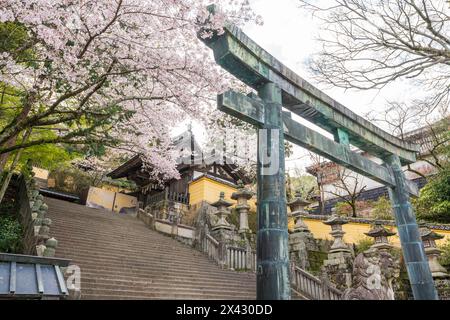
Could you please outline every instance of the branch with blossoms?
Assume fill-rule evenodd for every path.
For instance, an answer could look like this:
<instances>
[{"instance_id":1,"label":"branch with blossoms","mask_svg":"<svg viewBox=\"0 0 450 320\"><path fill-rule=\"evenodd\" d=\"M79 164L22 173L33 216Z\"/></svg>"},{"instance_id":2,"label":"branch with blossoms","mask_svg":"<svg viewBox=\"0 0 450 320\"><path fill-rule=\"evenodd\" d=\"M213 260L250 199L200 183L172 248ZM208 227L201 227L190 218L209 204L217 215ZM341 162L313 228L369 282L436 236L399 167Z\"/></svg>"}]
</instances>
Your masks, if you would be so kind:
<instances>
[{"instance_id":1,"label":"branch with blossoms","mask_svg":"<svg viewBox=\"0 0 450 320\"><path fill-rule=\"evenodd\" d=\"M206 121L213 106L211 99L229 86L230 80L215 64L208 49L197 39L197 32L202 24L207 23L211 28L219 30L226 19L238 24L248 21L260 19L251 11L247 1L235 1L213 16L206 10L206 0L161 0L151 1L129 0L44 1L5 0L0 2L0 27L4 26L7 30L6 45L0 48L0 86L14 89L2 108L18 111L4 123L0 123L0 157L12 151L44 143L88 144L93 142L115 147L123 147L143 155L148 163L159 171L175 175L175 163L169 154L170 130L177 123L189 117ZM30 140L26 143L18 143L16 138L23 131L37 126L41 127L52 126L69 131L61 131L58 137L43 139Z\"/></svg>"}]
</instances>

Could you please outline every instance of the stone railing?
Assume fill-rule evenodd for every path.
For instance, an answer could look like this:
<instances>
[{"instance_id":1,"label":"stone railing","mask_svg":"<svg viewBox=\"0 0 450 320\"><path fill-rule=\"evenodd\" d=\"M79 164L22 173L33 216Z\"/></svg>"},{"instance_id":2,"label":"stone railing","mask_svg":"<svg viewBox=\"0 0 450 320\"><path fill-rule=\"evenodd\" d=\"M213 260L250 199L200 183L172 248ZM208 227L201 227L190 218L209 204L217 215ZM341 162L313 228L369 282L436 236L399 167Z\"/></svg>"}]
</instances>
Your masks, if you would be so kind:
<instances>
[{"instance_id":1,"label":"stone railing","mask_svg":"<svg viewBox=\"0 0 450 320\"><path fill-rule=\"evenodd\" d=\"M16 179L17 194L16 192L17 200L17 209L19 221L22 227L23 232L22 245L22 253L26 255L37 255L36 248L37 240L35 234L35 223L32 217L32 213L28 194L26 184L22 176L21 176Z\"/></svg>"},{"instance_id":2,"label":"stone railing","mask_svg":"<svg viewBox=\"0 0 450 320\"><path fill-rule=\"evenodd\" d=\"M137 217L153 230L157 231L164 234L170 235L181 242L191 245L194 245L195 242L199 243L198 249L207 255L211 259L218 263L221 267L234 270L247 270L256 272L256 254L250 247L246 248L235 246L231 246L224 243L221 243L208 233L204 233L196 239L196 235L195 228L185 225L179 224L162 219L155 218L152 214L140 208L138 211Z\"/></svg>"},{"instance_id":3,"label":"stone railing","mask_svg":"<svg viewBox=\"0 0 450 320\"><path fill-rule=\"evenodd\" d=\"M137 218L141 220L148 226L153 230L169 235L186 244L192 245L195 237L195 230L193 227L177 223L175 219L174 222L164 219L157 218L153 215L145 210L139 209L137 213Z\"/></svg>"},{"instance_id":4,"label":"stone railing","mask_svg":"<svg viewBox=\"0 0 450 320\"><path fill-rule=\"evenodd\" d=\"M239 270L248 270L256 272L256 253L250 249L242 248L238 247L228 246L226 250L227 255L226 258L226 264L230 269Z\"/></svg>"},{"instance_id":5,"label":"stone railing","mask_svg":"<svg viewBox=\"0 0 450 320\"><path fill-rule=\"evenodd\" d=\"M234 270L256 272L257 266L256 252L248 245L247 247L241 247L217 240L210 234L208 228L204 226L197 229L166 220L157 218L146 210L139 209L137 217L152 229L165 234L170 235L179 240L192 246L206 255L212 260L218 264L221 268ZM291 282L292 288L308 299L321 300L340 300L342 292L328 284L328 282L320 279L300 268L294 265L291 269Z\"/></svg>"},{"instance_id":6,"label":"stone railing","mask_svg":"<svg viewBox=\"0 0 450 320\"><path fill-rule=\"evenodd\" d=\"M327 282L320 279L311 274L304 270L292 264L291 271L291 284L294 290L299 292L307 298L314 300L341 300L342 295L341 291L333 287L329 286Z\"/></svg>"},{"instance_id":7,"label":"stone railing","mask_svg":"<svg viewBox=\"0 0 450 320\"><path fill-rule=\"evenodd\" d=\"M22 174L16 178L17 196L17 208L19 220L23 229L23 253L29 255L33 255L50 257L54 256L57 245L57 240L50 237L50 226L52 222L51 219L45 217L48 207L43 201L43 197L35 186L33 179L27 184Z\"/></svg>"},{"instance_id":8,"label":"stone railing","mask_svg":"<svg viewBox=\"0 0 450 320\"><path fill-rule=\"evenodd\" d=\"M219 246L219 242L210 235L206 233L206 236L202 238L201 245L201 250L208 255L209 258L215 261L219 264L220 263Z\"/></svg>"}]
</instances>

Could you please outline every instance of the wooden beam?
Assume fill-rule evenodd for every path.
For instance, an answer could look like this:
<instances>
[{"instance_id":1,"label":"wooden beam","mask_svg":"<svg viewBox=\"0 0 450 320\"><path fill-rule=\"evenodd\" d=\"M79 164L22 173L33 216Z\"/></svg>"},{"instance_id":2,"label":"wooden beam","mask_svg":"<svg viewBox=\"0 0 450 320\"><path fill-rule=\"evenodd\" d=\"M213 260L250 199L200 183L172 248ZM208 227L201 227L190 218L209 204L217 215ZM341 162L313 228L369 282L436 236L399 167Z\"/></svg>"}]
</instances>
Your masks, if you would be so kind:
<instances>
[{"instance_id":1,"label":"wooden beam","mask_svg":"<svg viewBox=\"0 0 450 320\"><path fill-rule=\"evenodd\" d=\"M384 158L392 154L398 154L404 164L416 162L416 154L420 148L416 145L409 143L389 134L353 112L303 79L276 59L247 36L237 27L233 25L227 25L223 34L214 36L209 39L200 39L213 49L216 62L239 79L255 89L268 82L272 82L278 85L282 90L282 103L284 107L334 134L338 128L348 133L350 143L367 152L379 158Z\"/></svg>"}]
</instances>

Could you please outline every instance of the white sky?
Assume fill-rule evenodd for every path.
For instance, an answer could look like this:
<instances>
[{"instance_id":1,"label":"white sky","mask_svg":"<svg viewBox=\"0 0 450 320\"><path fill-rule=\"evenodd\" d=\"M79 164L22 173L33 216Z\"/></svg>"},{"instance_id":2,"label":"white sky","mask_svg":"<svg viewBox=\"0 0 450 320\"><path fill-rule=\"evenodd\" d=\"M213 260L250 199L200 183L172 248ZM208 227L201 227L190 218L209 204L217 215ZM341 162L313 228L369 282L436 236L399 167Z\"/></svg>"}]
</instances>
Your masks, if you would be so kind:
<instances>
[{"instance_id":1,"label":"white sky","mask_svg":"<svg viewBox=\"0 0 450 320\"><path fill-rule=\"evenodd\" d=\"M253 10L264 18L264 26L249 24L243 28L244 32L262 47L306 80L317 86L330 96L361 116L372 110L382 110L388 101L407 101L413 96L418 96L417 88L400 81L390 85L380 91L378 90L366 91L346 90L335 88L320 87L310 76L307 65L308 59L320 50L320 43L316 40L319 30L319 22L301 8L299 0L250 0ZM305 150L295 146L294 155L286 159L286 168L291 171L297 168L303 171L304 167L309 165ZM201 136L202 130L194 127L194 133ZM330 0L317 0L329 4Z\"/></svg>"}]
</instances>

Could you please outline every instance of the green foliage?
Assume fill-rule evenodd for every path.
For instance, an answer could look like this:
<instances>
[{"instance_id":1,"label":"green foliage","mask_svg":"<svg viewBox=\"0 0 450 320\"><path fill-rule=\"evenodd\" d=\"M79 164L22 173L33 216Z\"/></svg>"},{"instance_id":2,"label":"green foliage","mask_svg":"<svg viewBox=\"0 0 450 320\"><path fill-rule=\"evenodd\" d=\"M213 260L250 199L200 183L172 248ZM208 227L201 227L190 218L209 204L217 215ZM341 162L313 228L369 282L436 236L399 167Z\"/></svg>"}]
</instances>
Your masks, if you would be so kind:
<instances>
[{"instance_id":1,"label":"green foliage","mask_svg":"<svg viewBox=\"0 0 450 320\"><path fill-rule=\"evenodd\" d=\"M33 57L33 53L29 45L26 44L30 41L28 33L25 27L19 23L13 22L5 22L0 24L0 52L12 52L16 53L15 59L16 61L29 60Z\"/></svg>"},{"instance_id":2,"label":"green foliage","mask_svg":"<svg viewBox=\"0 0 450 320\"><path fill-rule=\"evenodd\" d=\"M99 182L94 179L87 173L75 167L66 165L58 168L50 172L49 177L55 179L55 189L61 191L76 194L82 196L85 191L89 189L90 186L97 186Z\"/></svg>"},{"instance_id":3,"label":"green foliage","mask_svg":"<svg viewBox=\"0 0 450 320\"><path fill-rule=\"evenodd\" d=\"M347 216L351 215L352 211L352 209L350 205L348 203L344 202L338 202L335 206L336 214L339 216Z\"/></svg>"},{"instance_id":4,"label":"green foliage","mask_svg":"<svg viewBox=\"0 0 450 320\"><path fill-rule=\"evenodd\" d=\"M439 249L443 250L442 251L442 253L440 257L439 256L439 261L443 266L447 266L447 269L450 265L450 239L446 239L448 240L443 244L439 246Z\"/></svg>"},{"instance_id":5,"label":"green foliage","mask_svg":"<svg viewBox=\"0 0 450 320\"><path fill-rule=\"evenodd\" d=\"M365 237L360 238L355 244L356 249L355 251L355 255L357 255L369 249L374 243L374 242L371 238Z\"/></svg>"},{"instance_id":6,"label":"green foliage","mask_svg":"<svg viewBox=\"0 0 450 320\"><path fill-rule=\"evenodd\" d=\"M424 188L421 189L419 198L414 200L414 205L417 213L417 217L426 221L442 223L450 223L450 166L448 166L442 170L427 183Z\"/></svg>"},{"instance_id":7,"label":"green foliage","mask_svg":"<svg viewBox=\"0 0 450 320\"><path fill-rule=\"evenodd\" d=\"M373 209L372 208L372 213L374 218L380 220L393 220L394 218L391 204L389 200L385 197L380 197L378 200L372 203Z\"/></svg>"},{"instance_id":8,"label":"green foliage","mask_svg":"<svg viewBox=\"0 0 450 320\"><path fill-rule=\"evenodd\" d=\"M315 275L319 275L325 259L327 259L328 253L323 251L316 251L308 250L308 259L310 266L308 270L310 272Z\"/></svg>"},{"instance_id":9,"label":"green foliage","mask_svg":"<svg viewBox=\"0 0 450 320\"><path fill-rule=\"evenodd\" d=\"M130 190L132 191L137 190L137 186L135 182L124 178L117 179L113 179L109 177L104 177L102 181L103 184L106 184L118 187L118 188Z\"/></svg>"},{"instance_id":10,"label":"green foliage","mask_svg":"<svg viewBox=\"0 0 450 320\"><path fill-rule=\"evenodd\" d=\"M0 214L3 215L10 215L14 213L15 211L15 203L12 201L2 201L0 204Z\"/></svg>"},{"instance_id":11,"label":"green foliage","mask_svg":"<svg viewBox=\"0 0 450 320\"><path fill-rule=\"evenodd\" d=\"M69 152L65 147L61 145L51 144L43 144L30 147L23 150L21 158L20 165L24 164L30 159L34 165L44 169L51 170L58 168L66 162L82 156L79 152ZM34 140L46 138L52 138L57 136L56 132L51 130L45 129L41 129L35 130L31 136L31 139Z\"/></svg>"},{"instance_id":12,"label":"green foliage","mask_svg":"<svg viewBox=\"0 0 450 320\"><path fill-rule=\"evenodd\" d=\"M22 229L20 223L16 220L9 216L5 215L0 215L0 252L13 253L20 253L21 249Z\"/></svg>"}]
</instances>

